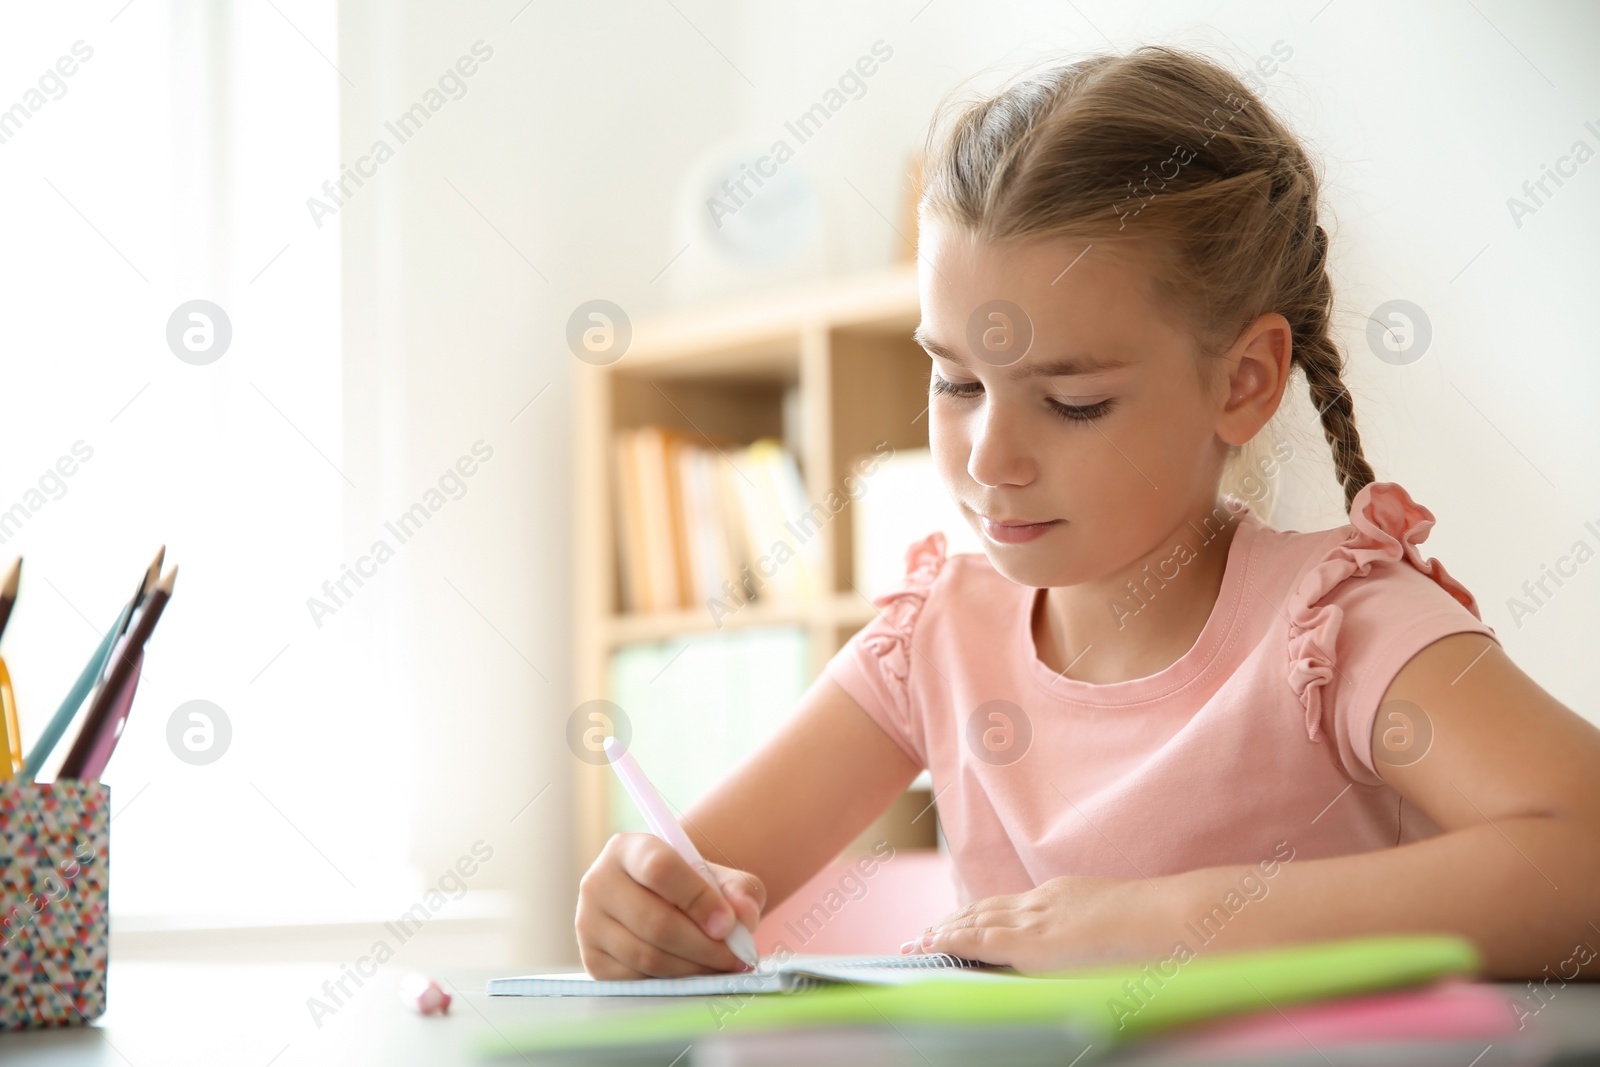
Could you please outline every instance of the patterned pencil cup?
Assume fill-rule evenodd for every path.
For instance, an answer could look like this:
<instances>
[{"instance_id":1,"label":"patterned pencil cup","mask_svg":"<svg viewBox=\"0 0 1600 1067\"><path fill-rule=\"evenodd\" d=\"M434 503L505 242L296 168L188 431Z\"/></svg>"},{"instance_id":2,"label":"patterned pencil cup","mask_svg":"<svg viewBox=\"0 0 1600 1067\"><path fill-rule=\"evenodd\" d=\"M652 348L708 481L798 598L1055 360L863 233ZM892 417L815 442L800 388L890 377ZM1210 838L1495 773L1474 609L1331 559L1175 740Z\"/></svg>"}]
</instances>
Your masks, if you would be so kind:
<instances>
[{"instance_id":1,"label":"patterned pencil cup","mask_svg":"<svg viewBox=\"0 0 1600 1067\"><path fill-rule=\"evenodd\" d=\"M105 1012L107 983L110 789L100 783L69 780L46 784L25 784L14 781L0 782L0 1031L87 1023Z\"/></svg>"}]
</instances>

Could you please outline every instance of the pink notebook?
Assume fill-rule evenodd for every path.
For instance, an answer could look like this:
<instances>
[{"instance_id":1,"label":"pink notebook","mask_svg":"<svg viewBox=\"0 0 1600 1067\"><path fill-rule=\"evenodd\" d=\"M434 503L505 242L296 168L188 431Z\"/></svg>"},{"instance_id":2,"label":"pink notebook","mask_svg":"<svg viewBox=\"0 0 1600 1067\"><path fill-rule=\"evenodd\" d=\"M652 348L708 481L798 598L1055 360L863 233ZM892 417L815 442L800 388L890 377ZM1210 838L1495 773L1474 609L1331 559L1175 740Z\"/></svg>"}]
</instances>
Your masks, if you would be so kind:
<instances>
[{"instance_id":1,"label":"pink notebook","mask_svg":"<svg viewBox=\"0 0 1600 1067\"><path fill-rule=\"evenodd\" d=\"M1268 1053L1392 1043L1477 1042L1505 1046L1520 1031L1507 996L1491 984L1462 979L1447 979L1425 987L1344 998L1208 1022L1143 1043L1147 1050L1176 1051L1205 1058L1228 1055L1248 1056Z\"/></svg>"}]
</instances>

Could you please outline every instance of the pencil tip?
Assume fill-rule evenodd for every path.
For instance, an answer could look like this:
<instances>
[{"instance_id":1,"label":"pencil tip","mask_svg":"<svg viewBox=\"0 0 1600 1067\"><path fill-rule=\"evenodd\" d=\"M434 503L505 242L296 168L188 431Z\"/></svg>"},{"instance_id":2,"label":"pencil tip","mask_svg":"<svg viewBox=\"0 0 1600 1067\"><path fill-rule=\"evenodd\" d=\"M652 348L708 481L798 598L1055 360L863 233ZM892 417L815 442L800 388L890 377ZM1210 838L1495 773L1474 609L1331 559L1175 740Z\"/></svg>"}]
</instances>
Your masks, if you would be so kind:
<instances>
[{"instance_id":1,"label":"pencil tip","mask_svg":"<svg viewBox=\"0 0 1600 1067\"><path fill-rule=\"evenodd\" d=\"M7 573L1 593L7 598L14 598L18 588L22 559L19 555L14 561Z\"/></svg>"},{"instance_id":2,"label":"pencil tip","mask_svg":"<svg viewBox=\"0 0 1600 1067\"><path fill-rule=\"evenodd\" d=\"M158 587L165 593L170 594L173 589L178 570L177 565L174 565L161 580Z\"/></svg>"}]
</instances>

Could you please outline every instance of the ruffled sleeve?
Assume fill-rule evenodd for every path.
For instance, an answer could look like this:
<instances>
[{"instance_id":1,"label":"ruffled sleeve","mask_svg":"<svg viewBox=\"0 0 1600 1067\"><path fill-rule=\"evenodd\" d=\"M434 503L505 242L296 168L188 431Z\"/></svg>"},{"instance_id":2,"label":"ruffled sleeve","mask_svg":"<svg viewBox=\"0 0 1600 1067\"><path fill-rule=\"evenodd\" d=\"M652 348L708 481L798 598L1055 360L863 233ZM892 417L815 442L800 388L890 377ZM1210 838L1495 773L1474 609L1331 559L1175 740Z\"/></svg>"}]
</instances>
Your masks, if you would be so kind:
<instances>
[{"instance_id":1,"label":"ruffled sleeve","mask_svg":"<svg viewBox=\"0 0 1600 1067\"><path fill-rule=\"evenodd\" d=\"M824 672L839 684L919 765L927 767L920 721L913 713L910 691L916 630L932 587L946 561L947 542L943 533L935 532L908 547L904 579L900 586L871 600L880 613L849 640L829 662Z\"/></svg>"},{"instance_id":2,"label":"ruffled sleeve","mask_svg":"<svg viewBox=\"0 0 1600 1067\"><path fill-rule=\"evenodd\" d=\"M1355 495L1344 536L1301 576L1285 607L1288 620L1288 682L1303 708L1307 737L1316 742L1325 726L1335 731L1347 771L1355 771L1350 758L1376 783L1381 781L1371 763L1370 729L1377 705L1395 675L1413 655L1443 636L1468 630L1496 636L1483 620L1475 597L1435 559L1424 559L1418 548L1435 525L1435 516L1394 482L1371 482Z\"/></svg>"}]
</instances>

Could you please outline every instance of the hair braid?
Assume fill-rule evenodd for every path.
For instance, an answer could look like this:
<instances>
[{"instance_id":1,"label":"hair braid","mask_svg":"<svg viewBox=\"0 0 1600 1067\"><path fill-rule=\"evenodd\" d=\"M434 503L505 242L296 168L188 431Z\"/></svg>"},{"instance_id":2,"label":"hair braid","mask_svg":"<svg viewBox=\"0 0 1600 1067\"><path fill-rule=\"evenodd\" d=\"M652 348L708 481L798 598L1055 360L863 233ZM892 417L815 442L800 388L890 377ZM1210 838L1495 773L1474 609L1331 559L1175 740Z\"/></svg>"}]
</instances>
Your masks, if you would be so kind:
<instances>
[{"instance_id":1,"label":"hair braid","mask_svg":"<svg viewBox=\"0 0 1600 1067\"><path fill-rule=\"evenodd\" d=\"M1325 436L1332 449L1336 473L1344 489L1345 509L1348 513L1358 492L1376 477L1364 454L1356 424L1352 399L1343 379L1344 360L1328 329L1333 295L1326 264L1329 238L1321 225L1313 223L1307 281L1309 298L1301 306L1298 320L1291 323L1294 336L1294 360L1302 369Z\"/></svg>"}]
</instances>

